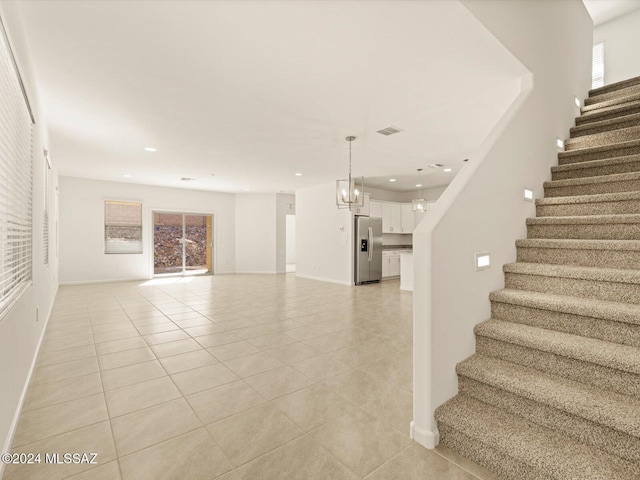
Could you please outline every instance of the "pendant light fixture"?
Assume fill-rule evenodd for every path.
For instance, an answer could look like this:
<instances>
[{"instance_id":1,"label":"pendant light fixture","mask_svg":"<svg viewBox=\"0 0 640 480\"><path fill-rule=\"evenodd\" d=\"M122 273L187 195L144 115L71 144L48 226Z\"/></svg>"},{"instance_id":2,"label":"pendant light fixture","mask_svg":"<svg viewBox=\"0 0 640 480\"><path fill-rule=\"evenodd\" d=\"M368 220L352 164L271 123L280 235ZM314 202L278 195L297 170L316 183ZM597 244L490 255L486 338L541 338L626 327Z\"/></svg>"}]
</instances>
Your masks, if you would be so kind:
<instances>
[{"instance_id":1,"label":"pendant light fixture","mask_svg":"<svg viewBox=\"0 0 640 480\"><path fill-rule=\"evenodd\" d=\"M338 208L348 208L350 211L352 207L360 207L364 205L364 177L352 177L351 166L351 144L357 138L354 136L348 136L345 140L349 142L349 174L347 179L336 180L336 203Z\"/></svg>"},{"instance_id":2,"label":"pendant light fixture","mask_svg":"<svg viewBox=\"0 0 640 480\"><path fill-rule=\"evenodd\" d=\"M418 198L412 200L412 210L415 212L426 212L426 200L422 198L421 191L421 185L422 187L421 178L421 174L422 168L417 169L418 173L418 183L417 185L419 189L418 192Z\"/></svg>"}]
</instances>

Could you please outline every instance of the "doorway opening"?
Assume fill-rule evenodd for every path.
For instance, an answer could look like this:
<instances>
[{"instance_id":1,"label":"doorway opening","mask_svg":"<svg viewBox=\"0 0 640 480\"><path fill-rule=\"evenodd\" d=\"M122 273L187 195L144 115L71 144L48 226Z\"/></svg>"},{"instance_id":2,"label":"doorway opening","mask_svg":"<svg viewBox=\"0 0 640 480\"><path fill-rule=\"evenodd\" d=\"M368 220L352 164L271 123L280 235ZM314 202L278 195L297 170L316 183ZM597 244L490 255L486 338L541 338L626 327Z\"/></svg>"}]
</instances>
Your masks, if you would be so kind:
<instances>
[{"instance_id":1,"label":"doorway opening","mask_svg":"<svg viewBox=\"0 0 640 480\"><path fill-rule=\"evenodd\" d=\"M295 234L296 226L295 215L291 214L287 214L286 217L286 272L288 273L296 271L296 258L295 254L296 248L296 241Z\"/></svg>"},{"instance_id":2,"label":"doorway opening","mask_svg":"<svg viewBox=\"0 0 640 480\"><path fill-rule=\"evenodd\" d=\"M213 273L213 244L212 215L153 212L154 271L154 275L189 275Z\"/></svg>"}]
</instances>

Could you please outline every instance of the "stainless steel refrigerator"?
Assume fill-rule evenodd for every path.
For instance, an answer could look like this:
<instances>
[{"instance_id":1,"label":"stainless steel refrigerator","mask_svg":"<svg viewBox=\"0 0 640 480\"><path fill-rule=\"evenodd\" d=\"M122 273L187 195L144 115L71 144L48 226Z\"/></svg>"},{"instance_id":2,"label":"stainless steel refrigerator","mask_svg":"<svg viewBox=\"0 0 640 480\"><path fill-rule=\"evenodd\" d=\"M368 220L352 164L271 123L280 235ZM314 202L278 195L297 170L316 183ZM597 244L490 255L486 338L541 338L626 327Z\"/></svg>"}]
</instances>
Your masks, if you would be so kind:
<instances>
[{"instance_id":1,"label":"stainless steel refrigerator","mask_svg":"<svg viewBox=\"0 0 640 480\"><path fill-rule=\"evenodd\" d=\"M355 232L354 236L355 242L355 266L354 270L355 284L359 285L367 283L380 282L382 274L382 219L374 217L355 216Z\"/></svg>"}]
</instances>

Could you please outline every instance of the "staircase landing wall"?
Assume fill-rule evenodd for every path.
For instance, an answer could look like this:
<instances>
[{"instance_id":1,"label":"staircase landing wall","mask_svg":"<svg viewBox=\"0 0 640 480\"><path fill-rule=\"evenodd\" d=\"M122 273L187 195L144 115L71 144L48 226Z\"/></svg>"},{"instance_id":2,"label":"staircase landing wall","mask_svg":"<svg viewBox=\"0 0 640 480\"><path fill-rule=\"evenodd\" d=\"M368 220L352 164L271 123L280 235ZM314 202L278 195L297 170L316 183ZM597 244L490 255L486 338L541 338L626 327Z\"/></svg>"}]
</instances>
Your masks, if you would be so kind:
<instances>
[{"instance_id":1,"label":"staircase landing wall","mask_svg":"<svg viewBox=\"0 0 640 480\"><path fill-rule=\"evenodd\" d=\"M573 97L586 98L591 77L592 21L580 0L556 1L523 0L516 2L489 0L464 0L463 4L532 74L533 86L526 84L531 80L523 77L523 92L491 134L439 199L437 207L414 231L414 419L412 430L414 438L428 448L437 445L437 433L432 411L457 393L455 365L474 352L473 326L490 317L489 292L503 287L502 264L516 261L515 240L526 237L525 219L534 215L534 204L523 200L523 187L532 188L536 198L542 197L542 183L550 179L549 170L557 161L556 138L568 138L574 117L579 114ZM475 272L474 253L491 252L491 268Z\"/></svg>"}]
</instances>

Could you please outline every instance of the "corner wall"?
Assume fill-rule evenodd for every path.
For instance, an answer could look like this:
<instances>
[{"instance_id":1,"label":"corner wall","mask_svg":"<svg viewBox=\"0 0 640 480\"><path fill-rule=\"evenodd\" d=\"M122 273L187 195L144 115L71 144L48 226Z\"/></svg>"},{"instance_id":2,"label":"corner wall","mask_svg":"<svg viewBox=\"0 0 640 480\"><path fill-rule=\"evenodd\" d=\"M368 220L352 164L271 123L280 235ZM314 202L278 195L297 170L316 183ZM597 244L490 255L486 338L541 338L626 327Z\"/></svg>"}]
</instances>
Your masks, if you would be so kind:
<instances>
[{"instance_id":1,"label":"corner wall","mask_svg":"<svg viewBox=\"0 0 640 480\"><path fill-rule=\"evenodd\" d=\"M556 138L566 138L577 112L573 96L584 97L590 87L591 69L592 21L581 1L520 0L516 2L495 0L462 0L465 6L533 75L533 84L523 75L523 90L518 99L439 199L433 211L419 225L414 233L414 416L411 435L422 444L432 449L438 442L437 427L433 418L434 409L458 392L454 365L475 352L474 326L490 317L489 292L503 287L502 264L515 261L515 240L526 236L525 219L535 214L533 204L522 200L524 186L533 189L536 199L543 196L542 182L550 179L550 167L557 162ZM474 252L491 251L492 268L475 272Z\"/></svg>"},{"instance_id":2,"label":"corner wall","mask_svg":"<svg viewBox=\"0 0 640 480\"><path fill-rule=\"evenodd\" d=\"M348 209L338 209L336 205L335 182L307 188L296 191L296 276L348 285L353 284L352 265L353 260L352 247L352 215Z\"/></svg>"},{"instance_id":3,"label":"corner wall","mask_svg":"<svg viewBox=\"0 0 640 480\"><path fill-rule=\"evenodd\" d=\"M60 282L69 284L144 279L151 278L153 271L153 211L170 211L191 213L214 214L214 260L214 273L233 273L235 269L235 196L230 194L142 185L130 183L101 181L60 176ZM143 254L104 254L104 204L105 200L117 200L138 201L143 203Z\"/></svg>"},{"instance_id":4,"label":"corner wall","mask_svg":"<svg viewBox=\"0 0 640 480\"><path fill-rule=\"evenodd\" d=\"M623 16L612 20L594 28L594 44L604 42L604 75L605 85L615 83L633 77L640 76L640 59L638 55L637 48L640 43L640 9Z\"/></svg>"},{"instance_id":5,"label":"corner wall","mask_svg":"<svg viewBox=\"0 0 640 480\"><path fill-rule=\"evenodd\" d=\"M49 149L46 123L37 93L35 78L30 62L28 49L22 31L18 2L0 2L0 15L7 31L35 118L33 130L33 270L33 283L0 322L0 441L3 445L1 452L8 452L27 387L57 290L58 266L58 240L56 236L58 215L56 194L58 183L55 152L51 152L52 167L50 181L49 266L44 265L43 231L44 219L44 161L43 149ZM5 465L0 464L0 478Z\"/></svg>"},{"instance_id":6,"label":"corner wall","mask_svg":"<svg viewBox=\"0 0 640 480\"><path fill-rule=\"evenodd\" d=\"M276 208L276 194L237 194L235 212L236 218L235 240L236 244L236 273L267 274L276 274L276 249L277 241Z\"/></svg>"}]
</instances>

